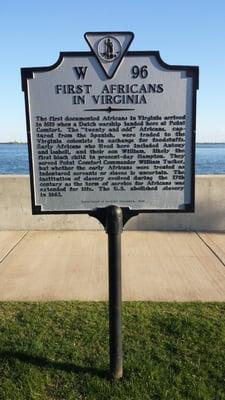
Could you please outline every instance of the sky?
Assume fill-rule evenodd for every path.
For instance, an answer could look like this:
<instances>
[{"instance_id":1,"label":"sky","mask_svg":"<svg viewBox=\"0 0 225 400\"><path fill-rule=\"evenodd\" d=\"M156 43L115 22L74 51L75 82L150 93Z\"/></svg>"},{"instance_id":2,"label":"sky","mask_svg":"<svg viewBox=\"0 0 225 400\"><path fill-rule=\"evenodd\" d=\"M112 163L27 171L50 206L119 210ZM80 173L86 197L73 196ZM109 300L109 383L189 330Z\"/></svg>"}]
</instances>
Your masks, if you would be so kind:
<instances>
[{"instance_id":1,"label":"sky","mask_svg":"<svg viewBox=\"0 0 225 400\"><path fill-rule=\"evenodd\" d=\"M130 31L134 32L135 37L129 50L137 51L158 50L163 60L168 64L181 65L195 65L200 67L200 83L197 99L197 122L196 137L198 142L225 142L225 123L224 119L225 105L225 0L208 1L198 0L162 0L158 1L146 0L107 0L41 0L37 1L29 0L2 0L0 7L0 39L1 52L0 75L0 142L11 141L26 141L26 132L24 98L21 88L20 67L28 67L47 66L53 64L58 58L60 51L89 51L89 47L84 39L84 33L88 31Z\"/></svg>"}]
</instances>

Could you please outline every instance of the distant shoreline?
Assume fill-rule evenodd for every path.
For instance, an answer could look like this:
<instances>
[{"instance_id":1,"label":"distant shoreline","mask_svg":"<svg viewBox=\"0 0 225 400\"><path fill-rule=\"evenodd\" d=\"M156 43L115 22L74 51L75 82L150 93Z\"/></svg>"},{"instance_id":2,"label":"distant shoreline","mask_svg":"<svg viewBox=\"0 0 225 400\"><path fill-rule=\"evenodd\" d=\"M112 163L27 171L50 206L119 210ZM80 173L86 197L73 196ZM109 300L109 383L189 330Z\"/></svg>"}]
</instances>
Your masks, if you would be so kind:
<instances>
[{"instance_id":1,"label":"distant shoreline","mask_svg":"<svg viewBox=\"0 0 225 400\"><path fill-rule=\"evenodd\" d=\"M27 144L27 142L19 142L15 141L13 142L0 142L0 144L6 144L10 145L17 144Z\"/></svg>"},{"instance_id":2,"label":"distant shoreline","mask_svg":"<svg viewBox=\"0 0 225 400\"><path fill-rule=\"evenodd\" d=\"M225 142L197 142L195 143L199 145L200 144L214 144L212 145L217 144L225 144Z\"/></svg>"}]
</instances>

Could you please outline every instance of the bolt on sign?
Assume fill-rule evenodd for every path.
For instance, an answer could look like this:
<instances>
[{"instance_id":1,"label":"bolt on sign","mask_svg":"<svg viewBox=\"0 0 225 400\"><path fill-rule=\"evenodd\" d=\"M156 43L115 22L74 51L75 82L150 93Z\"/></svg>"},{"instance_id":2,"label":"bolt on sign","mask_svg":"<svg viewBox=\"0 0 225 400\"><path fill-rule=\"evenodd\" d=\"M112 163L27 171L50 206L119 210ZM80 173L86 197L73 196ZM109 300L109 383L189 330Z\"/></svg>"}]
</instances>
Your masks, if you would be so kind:
<instances>
[{"instance_id":1,"label":"bolt on sign","mask_svg":"<svg viewBox=\"0 0 225 400\"><path fill-rule=\"evenodd\" d=\"M127 51L134 37L132 32L106 32L98 33L90 32L85 34L85 38L92 51L86 52L62 52L54 65L47 67L22 68L22 86L25 96L33 213L87 213L95 209L112 205L140 212L159 211L187 212L194 210L194 169L195 147L196 94L198 87L198 67L169 65L164 62L157 51Z\"/></svg>"}]
</instances>

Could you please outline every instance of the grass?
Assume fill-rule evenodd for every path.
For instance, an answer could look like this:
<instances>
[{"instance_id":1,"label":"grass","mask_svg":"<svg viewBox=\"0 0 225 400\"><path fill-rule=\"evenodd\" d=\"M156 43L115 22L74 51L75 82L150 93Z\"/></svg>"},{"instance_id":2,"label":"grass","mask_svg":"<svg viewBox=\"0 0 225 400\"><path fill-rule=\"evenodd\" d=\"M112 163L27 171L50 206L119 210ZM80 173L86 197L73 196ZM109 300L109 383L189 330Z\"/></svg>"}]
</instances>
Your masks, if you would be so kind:
<instances>
[{"instance_id":1,"label":"grass","mask_svg":"<svg viewBox=\"0 0 225 400\"><path fill-rule=\"evenodd\" d=\"M220 400L225 399L225 303L192 303L188 304L170 303L123 303L123 312L124 379L113 383L107 378L108 364L108 320L106 303L51 302L47 303L2 303L0 305L0 400L26 400L30 399L49 400L78 400L82 399L95 400L123 399L160 400L178 400L182 399Z\"/></svg>"}]
</instances>

